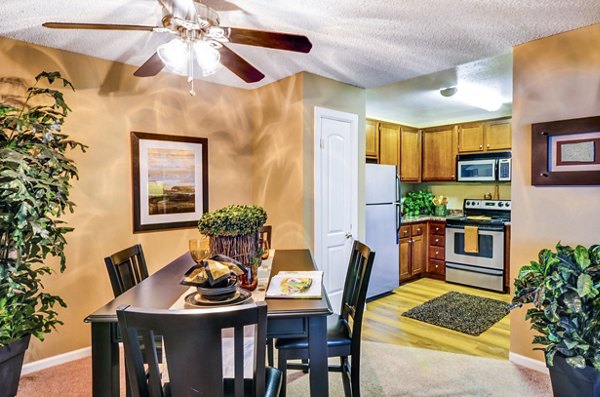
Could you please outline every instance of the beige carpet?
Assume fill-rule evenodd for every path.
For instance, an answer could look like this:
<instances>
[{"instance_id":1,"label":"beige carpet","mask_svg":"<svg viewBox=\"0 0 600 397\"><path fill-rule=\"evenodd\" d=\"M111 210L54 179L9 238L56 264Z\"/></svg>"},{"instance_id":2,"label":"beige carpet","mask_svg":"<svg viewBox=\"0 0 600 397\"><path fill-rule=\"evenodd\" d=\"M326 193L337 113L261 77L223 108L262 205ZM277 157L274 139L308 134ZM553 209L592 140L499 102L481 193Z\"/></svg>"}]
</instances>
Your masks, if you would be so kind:
<instances>
[{"instance_id":1,"label":"beige carpet","mask_svg":"<svg viewBox=\"0 0 600 397\"><path fill-rule=\"evenodd\" d=\"M552 396L550 381L547 375L517 366L507 361L422 349L411 348L373 342L363 342L362 350L361 381L361 396L366 397L377 397L394 396L419 397L448 396L531 397ZM308 388L308 377L304 376L288 384L288 397L304 397ZM344 397L340 373L332 373L329 378L331 397Z\"/></svg>"},{"instance_id":2,"label":"beige carpet","mask_svg":"<svg viewBox=\"0 0 600 397\"><path fill-rule=\"evenodd\" d=\"M516 366L504 360L496 360L430 350L410 348L373 342L363 342L363 358L361 378L362 397L406 396L411 397L454 396L482 396L523 397L552 396L549 376ZM23 376L17 397L84 397L91 396L91 361L89 357ZM297 371L289 371L288 397L304 397L308 395L308 377ZM343 392L340 374L332 373L330 377L330 397L343 397Z\"/></svg>"}]
</instances>

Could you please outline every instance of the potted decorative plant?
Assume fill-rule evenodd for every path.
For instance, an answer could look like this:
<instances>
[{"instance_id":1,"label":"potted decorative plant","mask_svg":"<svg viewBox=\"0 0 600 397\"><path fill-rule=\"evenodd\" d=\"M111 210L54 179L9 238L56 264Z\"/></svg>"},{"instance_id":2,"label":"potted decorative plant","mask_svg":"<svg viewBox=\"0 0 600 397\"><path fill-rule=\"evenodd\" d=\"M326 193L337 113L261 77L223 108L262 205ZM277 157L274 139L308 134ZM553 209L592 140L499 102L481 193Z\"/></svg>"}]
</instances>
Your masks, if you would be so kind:
<instances>
[{"instance_id":1,"label":"potted decorative plant","mask_svg":"<svg viewBox=\"0 0 600 397\"><path fill-rule=\"evenodd\" d=\"M431 192L424 190L418 191L412 191L408 192L406 198L402 201L404 215L409 216L429 215L433 215L435 206L433 202L434 196Z\"/></svg>"},{"instance_id":2,"label":"potted decorative plant","mask_svg":"<svg viewBox=\"0 0 600 397\"><path fill-rule=\"evenodd\" d=\"M577 396L600 397L600 245L594 245L589 248L578 246L574 249L557 243L556 252L544 248L539 252L538 261L531 261L530 265L522 267L515 281L515 295L509 310L531 302L535 306L527 310L526 317L532 323L532 328L542 334L534 337L533 343L544 346L535 350L544 350L555 397Z\"/></svg>"},{"instance_id":3,"label":"potted decorative plant","mask_svg":"<svg viewBox=\"0 0 600 397\"><path fill-rule=\"evenodd\" d=\"M250 289L256 288L257 280L257 266L260 262L260 258L258 232L267 220L267 215L264 209L258 206L250 205L231 205L212 212L206 213L199 220L198 227L201 233L210 237L210 249L211 255L220 254L228 256L239 261L251 270L246 275L242 276L242 287Z\"/></svg>"},{"instance_id":4,"label":"potted decorative plant","mask_svg":"<svg viewBox=\"0 0 600 397\"><path fill-rule=\"evenodd\" d=\"M0 79L3 84L0 103L0 386L0 397L16 395L24 354L32 334L40 340L58 324L62 324L53 308L57 305L66 307L64 301L58 296L43 292L42 276L52 273L52 268L43 264L48 255L59 257L61 273L65 268L65 234L73 230L57 219L67 210L72 211L74 203L69 200L70 180L78 175L74 162L64 156L68 151L76 148L85 149L82 144L68 139L67 135L61 133L61 127L70 109L65 102L61 91L38 86L44 80L51 85L56 82L72 89L72 85L57 72L42 72L36 77L34 86L27 87L21 79Z\"/></svg>"}]
</instances>

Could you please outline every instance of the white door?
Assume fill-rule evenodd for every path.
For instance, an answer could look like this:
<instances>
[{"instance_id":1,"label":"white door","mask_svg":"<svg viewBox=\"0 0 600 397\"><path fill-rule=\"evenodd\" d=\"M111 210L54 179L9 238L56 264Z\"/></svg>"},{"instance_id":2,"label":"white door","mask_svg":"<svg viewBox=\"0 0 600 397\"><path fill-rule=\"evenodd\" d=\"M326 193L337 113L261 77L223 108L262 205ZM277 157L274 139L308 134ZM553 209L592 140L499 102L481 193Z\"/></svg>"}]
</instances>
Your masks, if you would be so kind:
<instances>
[{"instance_id":1,"label":"white door","mask_svg":"<svg viewBox=\"0 0 600 397\"><path fill-rule=\"evenodd\" d=\"M341 298L353 240L357 232L358 214L358 115L315 107L315 191L314 201L315 215L315 260L318 267L324 271L324 283L334 310L340 312Z\"/></svg>"}]
</instances>

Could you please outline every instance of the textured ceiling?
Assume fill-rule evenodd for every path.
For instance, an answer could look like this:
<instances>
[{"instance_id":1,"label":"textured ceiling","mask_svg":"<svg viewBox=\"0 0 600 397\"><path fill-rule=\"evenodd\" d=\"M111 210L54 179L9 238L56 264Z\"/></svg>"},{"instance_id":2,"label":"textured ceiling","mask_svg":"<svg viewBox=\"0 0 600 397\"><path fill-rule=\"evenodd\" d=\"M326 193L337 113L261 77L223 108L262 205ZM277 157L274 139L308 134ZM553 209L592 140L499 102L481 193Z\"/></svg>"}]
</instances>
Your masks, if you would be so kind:
<instances>
[{"instance_id":1,"label":"textured ceiling","mask_svg":"<svg viewBox=\"0 0 600 397\"><path fill-rule=\"evenodd\" d=\"M210 4L219 10L222 25L306 34L314 45L309 55L240 45L230 46L267 76L259 83L246 84L226 69L204 79L217 83L249 89L261 86L301 71L306 71L360 87L373 88L437 72L451 70L456 66L510 52L512 46L546 36L600 22L600 0L328 0L209 0ZM40 25L46 21L71 22L94 22L132 24L159 24L161 9L157 0L1 0L0 5L0 36L140 66L165 39L165 33L118 31L47 30Z\"/></svg>"}]
</instances>

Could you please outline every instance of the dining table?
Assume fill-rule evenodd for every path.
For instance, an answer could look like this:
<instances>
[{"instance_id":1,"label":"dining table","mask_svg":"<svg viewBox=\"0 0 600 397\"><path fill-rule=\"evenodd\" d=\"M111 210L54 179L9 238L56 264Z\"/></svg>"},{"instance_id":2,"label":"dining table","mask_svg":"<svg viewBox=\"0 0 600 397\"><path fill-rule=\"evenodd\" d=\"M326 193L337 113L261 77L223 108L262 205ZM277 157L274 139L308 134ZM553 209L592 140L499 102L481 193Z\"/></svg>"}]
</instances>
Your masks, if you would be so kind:
<instances>
[{"instance_id":1,"label":"dining table","mask_svg":"<svg viewBox=\"0 0 600 397\"><path fill-rule=\"evenodd\" d=\"M84 321L91 324L92 364L92 384L94 397L120 397L119 343L120 337L116 312L117 308L123 305L152 309L169 309L190 287L180 284L185 274L195 263L187 251L136 285L87 316ZM267 305L267 338L293 338L304 337L309 339L309 375L310 395L314 397L328 396L327 327L327 317L333 312L324 287L321 296L315 299L296 299L264 298ZM269 279L281 271L309 271L317 269L309 249L274 250Z\"/></svg>"}]
</instances>

